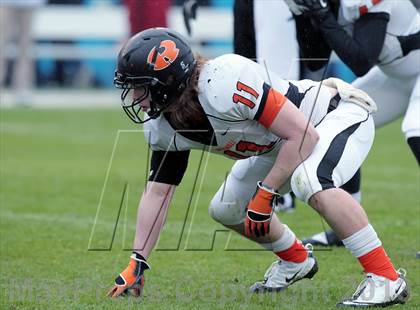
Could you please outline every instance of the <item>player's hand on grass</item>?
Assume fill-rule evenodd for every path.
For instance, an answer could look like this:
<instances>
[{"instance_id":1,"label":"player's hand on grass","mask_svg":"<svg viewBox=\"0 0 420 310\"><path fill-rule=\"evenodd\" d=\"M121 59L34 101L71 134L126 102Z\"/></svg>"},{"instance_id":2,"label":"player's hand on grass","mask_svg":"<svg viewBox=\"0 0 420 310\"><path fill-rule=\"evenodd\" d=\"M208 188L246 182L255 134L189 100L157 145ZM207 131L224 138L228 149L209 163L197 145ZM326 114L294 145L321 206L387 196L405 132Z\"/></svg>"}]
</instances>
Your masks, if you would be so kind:
<instances>
[{"instance_id":1,"label":"player's hand on grass","mask_svg":"<svg viewBox=\"0 0 420 310\"><path fill-rule=\"evenodd\" d=\"M258 182L256 191L254 195L248 204L245 221L245 235L249 237L253 236L260 237L264 236L269 233L270 228L270 224L273 212L273 204L276 196L279 196L278 192L266 186L262 182Z\"/></svg>"},{"instance_id":2,"label":"player's hand on grass","mask_svg":"<svg viewBox=\"0 0 420 310\"><path fill-rule=\"evenodd\" d=\"M133 254L131 255L129 264L119 276L115 279L115 283L113 287L108 291L107 296L113 298L117 297L123 294L129 294L136 297L140 296L145 282L143 272L144 274L144 270L150 269L150 267L146 261L143 256L137 253L133 252Z\"/></svg>"}]
</instances>

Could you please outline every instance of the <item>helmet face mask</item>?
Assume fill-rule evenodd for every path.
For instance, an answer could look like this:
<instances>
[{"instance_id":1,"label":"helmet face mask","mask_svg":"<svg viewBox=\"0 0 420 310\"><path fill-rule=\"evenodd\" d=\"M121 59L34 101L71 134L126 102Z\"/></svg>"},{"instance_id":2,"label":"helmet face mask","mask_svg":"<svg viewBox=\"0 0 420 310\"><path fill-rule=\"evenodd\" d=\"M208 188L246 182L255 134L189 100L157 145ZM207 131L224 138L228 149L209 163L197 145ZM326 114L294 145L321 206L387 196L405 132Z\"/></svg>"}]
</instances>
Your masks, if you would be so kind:
<instances>
[{"instance_id":1,"label":"helmet face mask","mask_svg":"<svg viewBox=\"0 0 420 310\"><path fill-rule=\"evenodd\" d=\"M179 34L171 30L164 28L153 28L141 32L132 37L124 46L121 50L118 56L118 64L114 79L114 84L117 88L122 89L121 98L123 109L132 121L136 123L143 123L151 119L157 118L169 105L176 101L186 87L187 83L195 65L195 60L188 44ZM147 112L148 118L143 120L140 116L142 109L141 104L145 99L149 99L150 107ZM134 90L137 90L136 98L134 98ZM142 88L144 91L138 95Z\"/></svg>"},{"instance_id":2,"label":"helmet face mask","mask_svg":"<svg viewBox=\"0 0 420 310\"><path fill-rule=\"evenodd\" d=\"M151 95L151 88L162 83L155 78L149 77L124 78L118 75L116 71L114 80L114 84L117 88L122 89L121 96L121 104L124 111L133 122L140 124L152 119L154 119L158 117L163 110L158 108L159 104L154 101ZM147 112L149 118L143 120L140 115L142 111L141 103L148 98L149 100L149 108ZM139 92L142 95L138 95Z\"/></svg>"},{"instance_id":3,"label":"helmet face mask","mask_svg":"<svg viewBox=\"0 0 420 310\"><path fill-rule=\"evenodd\" d=\"M140 88L124 88L121 94L121 102L123 109L127 115L133 122L138 123L144 123L140 115L142 108L141 103L149 97L150 93L148 86L144 86ZM138 89L142 89L142 96L136 96ZM151 110L149 109L148 113Z\"/></svg>"}]
</instances>

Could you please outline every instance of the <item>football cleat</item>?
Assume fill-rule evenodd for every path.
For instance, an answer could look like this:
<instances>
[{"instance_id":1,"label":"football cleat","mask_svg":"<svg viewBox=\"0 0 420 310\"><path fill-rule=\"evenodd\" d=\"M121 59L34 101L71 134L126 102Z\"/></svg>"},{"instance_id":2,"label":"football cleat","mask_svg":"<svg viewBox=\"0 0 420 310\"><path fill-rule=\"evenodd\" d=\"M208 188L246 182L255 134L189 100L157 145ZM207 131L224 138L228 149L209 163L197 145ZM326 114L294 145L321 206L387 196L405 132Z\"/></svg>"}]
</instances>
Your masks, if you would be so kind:
<instances>
[{"instance_id":1,"label":"football cleat","mask_svg":"<svg viewBox=\"0 0 420 310\"><path fill-rule=\"evenodd\" d=\"M302 241L303 245L310 244L311 244L315 246L335 246L339 247L344 246L343 242L341 241L334 231L330 230L328 230L321 232L313 235L313 236L307 238L303 238Z\"/></svg>"},{"instance_id":2,"label":"football cleat","mask_svg":"<svg viewBox=\"0 0 420 310\"><path fill-rule=\"evenodd\" d=\"M317 262L315 258L312 254L312 249L311 245L307 245L306 247L308 251L308 256L304 262L300 263L295 263L282 260L275 261L266 272L264 276L264 280L256 282L250 288L250 292L254 293L278 292L286 288L292 284L302 279L306 278L311 279L318 270Z\"/></svg>"},{"instance_id":3,"label":"football cleat","mask_svg":"<svg viewBox=\"0 0 420 310\"><path fill-rule=\"evenodd\" d=\"M394 281L371 273L368 273L366 277L357 288L355 292L351 298L343 300L343 301L337 304L337 307L385 307L397 304L404 304L409 298L409 288L405 278L406 271L402 269L398 270L399 278Z\"/></svg>"}]
</instances>

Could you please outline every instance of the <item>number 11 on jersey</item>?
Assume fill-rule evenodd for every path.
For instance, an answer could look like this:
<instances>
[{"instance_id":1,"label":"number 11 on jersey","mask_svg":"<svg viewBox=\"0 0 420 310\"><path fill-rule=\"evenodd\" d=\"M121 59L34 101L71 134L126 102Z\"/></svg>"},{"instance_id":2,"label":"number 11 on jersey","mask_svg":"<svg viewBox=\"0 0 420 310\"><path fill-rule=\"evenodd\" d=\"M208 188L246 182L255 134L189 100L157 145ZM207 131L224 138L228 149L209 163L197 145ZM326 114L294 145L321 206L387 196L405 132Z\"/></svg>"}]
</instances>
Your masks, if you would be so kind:
<instances>
[{"instance_id":1,"label":"number 11 on jersey","mask_svg":"<svg viewBox=\"0 0 420 310\"><path fill-rule=\"evenodd\" d=\"M240 103L245 105L252 109L255 107L255 103L239 94L235 93L234 92L232 99L235 104ZM242 83L243 82L238 81L236 85L237 90L241 92L245 92L248 93L256 99L258 99L259 95L254 89L247 85Z\"/></svg>"}]
</instances>

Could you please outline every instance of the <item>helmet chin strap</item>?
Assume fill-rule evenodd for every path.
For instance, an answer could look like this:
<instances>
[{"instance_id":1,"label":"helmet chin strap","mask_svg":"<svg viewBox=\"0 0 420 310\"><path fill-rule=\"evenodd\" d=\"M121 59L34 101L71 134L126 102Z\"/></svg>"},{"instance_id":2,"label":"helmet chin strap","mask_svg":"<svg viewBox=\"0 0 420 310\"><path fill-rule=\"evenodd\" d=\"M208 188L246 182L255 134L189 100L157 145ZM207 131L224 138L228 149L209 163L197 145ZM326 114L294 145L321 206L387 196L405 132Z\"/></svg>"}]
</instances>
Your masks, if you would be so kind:
<instances>
[{"instance_id":1,"label":"helmet chin strap","mask_svg":"<svg viewBox=\"0 0 420 310\"><path fill-rule=\"evenodd\" d=\"M162 108L158 110L158 109L152 109L152 107L155 105L153 101L151 101L151 107L152 112L151 114L148 113L149 118L147 120L143 121L143 123L152 119L154 119L158 118L161 114L163 112L175 101L173 101Z\"/></svg>"},{"instance_id":2,"label":"helmet chin strap","mask_svg":"<svg viewBox=\"0 0 420 310\"><path fill-rule=\"evenodd\" d=\"M148 121L152 119L155 119L159 117L163 109L162 110L158 110L155 106L154 102L152 100L150 103L150 114L148 111L147 114L149 117L148 119L143 121L144 122Z\"/></svg>"}]
</instances>

